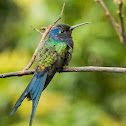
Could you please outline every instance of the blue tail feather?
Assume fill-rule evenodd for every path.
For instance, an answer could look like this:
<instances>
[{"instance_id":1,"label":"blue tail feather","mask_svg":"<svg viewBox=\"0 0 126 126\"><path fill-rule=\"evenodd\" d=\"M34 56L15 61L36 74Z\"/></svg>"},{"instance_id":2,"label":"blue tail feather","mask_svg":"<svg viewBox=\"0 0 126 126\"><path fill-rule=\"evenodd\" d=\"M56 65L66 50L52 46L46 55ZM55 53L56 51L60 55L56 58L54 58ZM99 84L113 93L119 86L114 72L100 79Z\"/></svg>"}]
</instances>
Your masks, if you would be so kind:
<instances>
[{"instance_id":1,"label":"blue tail feather","mask_svg":"<svg viewBox=\"0 0 126 126\"><path fill-rule=\"evenodd\" d=\"M27 92L30 92L33 88L35 85L37 80L37 76L34 75L34 76L28 86Z\"/></svg>"},{"instance_id":2,"label":"blue tail feather","mask_svg":"<svg viewBox=\"0 0 126 126\"><path fill-rule=\"evenodd\" d=\"M30 126L32 125L33 118L37 107L38 102L44 86L45 84L48 72L48 71L46 72L42 71L44 72L40 72L37 70L34 75L32 79L25 90L20 97L16 103L10 114L10 117L15 111L16 113L16 111L21 104L24 99L25 99L29 94L32 101L32 112L30 118Z\"/></svg>"},{"instance_id":3,"label":"blue tail feather","mask_svg":"<svg viewBox=\"0 0 126 126\"><path fill-rule=\"evenodd\" d=\"M27 87L20 97L16 103L9 116L10 116L14 113L15 113L19 106L20 106L22 102L26 97L28 93L27 92Z\"/></svg>"},{"instance_id":4,"label":"blue tail feather","mask_svg":"<svg viewBox=\"0 0 126 126\"><path fill-rule=\"evenodd\" d=\"M38 82L37 88L34 90L34 88L31 92L31 97L33 100L36 96L40 88L41 82L41 78Z\"/></svg>"},{"instance_id":5,"label":"blue tail feather","mask_svg":"<svg viewBox=\"0 0 126 126\"><path fill-rule=\"evenodd\" d=\"M30 90L31 98L33 93L34 95L34 93L38 88L38 84L39 86L40 79L37 79L35 83L37 84L33 86L35 87Z\"/></svg>"},{"instance_id":6,"label":"blue tail feather","mask_svg":"<svg viewBox=\"0 0 126 126\"><path fill-rule=\"evenodd\" d=\"M39 83L40 83L38 87L38 91L35 92L34 95L32 103L32 112L30 118L30 126L32 125L32 123L35 113L39 99L41 95L41 93L43 89L47 76L48 72L47 71L41 79ZM36 92L37 92L37 93L36 94Z\"/></svg>"}]
</instances>

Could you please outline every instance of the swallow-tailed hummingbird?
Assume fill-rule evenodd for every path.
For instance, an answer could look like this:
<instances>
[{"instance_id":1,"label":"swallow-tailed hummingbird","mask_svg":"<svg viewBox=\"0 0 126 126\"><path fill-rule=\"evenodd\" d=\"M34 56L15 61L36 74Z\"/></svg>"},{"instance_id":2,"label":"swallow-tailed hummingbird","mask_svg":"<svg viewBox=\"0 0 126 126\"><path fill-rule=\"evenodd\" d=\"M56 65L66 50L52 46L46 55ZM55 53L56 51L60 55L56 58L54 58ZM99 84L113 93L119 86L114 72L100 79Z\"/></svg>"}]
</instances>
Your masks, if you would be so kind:
<instances>
[{"instance_id":1,"label":"swallow-tailed hummingbird","mask_svg":"<svg viewBox=\"0 0 126 126\"><path fill-rule=\"evenodd\" d=\"M21 104L24 99L27 98L29 99L27 100L32 100L32 113L31 111L29 126L33 125L32 124L33 118L34 117L38 102L42 92L48 85L57 71L61 71L64 67L64 66L68 66L69 63L72 57L74 43L72 39L72 33L73 29L81 25L83 25L88 23L90 22L87 22L83 23L72 26L65 24L58 24L52 27L51 32L50 30L49 37L43 43L39 49L37 54L36 57L36 63L35 72L33 77L28 85L16 103L10 114L11 115L16 111Z\"/></svg>"}]
</instances>

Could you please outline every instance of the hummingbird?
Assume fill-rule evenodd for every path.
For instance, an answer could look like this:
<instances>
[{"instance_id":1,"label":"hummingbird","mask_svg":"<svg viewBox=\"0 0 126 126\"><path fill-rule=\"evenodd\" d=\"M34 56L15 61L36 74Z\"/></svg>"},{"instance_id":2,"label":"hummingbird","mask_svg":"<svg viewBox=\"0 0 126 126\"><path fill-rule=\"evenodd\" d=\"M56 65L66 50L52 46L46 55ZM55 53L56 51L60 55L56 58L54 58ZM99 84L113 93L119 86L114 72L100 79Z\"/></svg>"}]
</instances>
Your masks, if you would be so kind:
<instances>
[{"instance_id":1,"label":"hummingbird","mask_svg":"<svg viewBox=\"0 0 126 126\"><path fill-rule=\"evenodd\" d=\"M10 114L10 116L15 113L25 98L29 99L27 100L32 100L32 113L31 111L29 126L31 126L33 121L33 120L36 110L41 94L48 85L52 79L56 72L60 72L65 66L68 66L72 57L73 50L74 44L72 37L72 30L79 26L90 23L91 22L85 22L83 23L72 26L65 24L58 24L52 27L51 31L49 32L49 36L43 43L39 49L35 60L35 72L33 77L28 85L16 103Z\"/></svg>"}]
</instances>

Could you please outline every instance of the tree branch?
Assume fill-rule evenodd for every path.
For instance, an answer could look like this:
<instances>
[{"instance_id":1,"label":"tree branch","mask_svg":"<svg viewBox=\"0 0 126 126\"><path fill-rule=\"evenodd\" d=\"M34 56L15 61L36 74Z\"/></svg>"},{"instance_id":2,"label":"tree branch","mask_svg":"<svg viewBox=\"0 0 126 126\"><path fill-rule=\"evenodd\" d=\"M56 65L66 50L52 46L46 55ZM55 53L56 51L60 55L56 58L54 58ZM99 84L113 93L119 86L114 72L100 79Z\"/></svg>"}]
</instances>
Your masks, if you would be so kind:
<instances>
[{"instance_id":1,"label":"tree branch","mask_svg":"<svg viewBox=\"0 0 126 126\"><path fill-rule=\"evenodd\" d=\"M121 37L122 42L125 42L126 45L126 38L125 34L124 23L123 19L122 12L123 1L122 0L118 3L119 5L119 11L118 12L121 25L121 35L122 39Z\"/></svg>"},{"instance_id":2,"label":"tree branch","mask_svg":"<svg viewBox=\"0 0 126 126\"><path fill-rule=\"evenodd\" d=\"M114 67L102 67L90 66L87 66L83 67L75 67L65 68L61 71L59 72L104 72L119 73L126 73L126 68ZM34 74L35 70L22 70L24 71L20 71L7 73L0 74L0 78L4 78L8 77L17 76L29 75Z\"/></svg>"},{"instance_id":3,"label":"tree branch","mask_svg":"<svg viewBox=\"0 0 126 126\"><path fill-rule=\"evenodd\" d=\"M39 30L35 28L31 25L30 26L31 28L36 31L42 35L43 35L43 33L39 31Z\"/></svg>"},{"instance_id":4,"label":"tree branch","mask_svg":"<svg viewBox=\"0 0 126 126\"><path fill-rule=\"evenodd\" d=\"M45 31L42 35L42 37L39 43L39 44L36 49L30 61L26 67L25 67L23 71L28 70L32 65L36 57L36 55L38 51L38 50L44 41L46 37L50 31L53 26L62 18L63 10L64 12L65 3L64 3L62 8L61 13L60 15L56 21L54 21L54 23L47 28L46 27L42 27L41 29L45 28L44 29ZM38 31L39 30L35 30L37 29L33 27L34 30Z\"/></svg>"},{"instance_id":5,"label":"tree branch","mask_svg":"<svg viewBox=\"0 0 126 126\"><path fill-rule=\"evenodd\" d=\"M52 25L54 25L62 18L63 10L64 12L65 3L64 3L62 8L61 13L59 17L55 22L54 20L54 24Z\"/></svg>"},{"instance_id":6,"label":"tree branch","mask_svg":"<svg viewBox=\"0 0 126 126\"><path fill-rule=\"evenodd\" d=\"M104 10L106 15L108 16L113 25L113 26L117 33L120 39L120 43L121 41L126 47L126 40L124 30L124 24L122 14L122 7L123 3L122 0L120 1L122 2L118 2L119 6L119 17L121 22L121 26L119 25L113 17L104 3L103 0L94 0L94 1L99 3Z\"/></svg>"}]
</instances>

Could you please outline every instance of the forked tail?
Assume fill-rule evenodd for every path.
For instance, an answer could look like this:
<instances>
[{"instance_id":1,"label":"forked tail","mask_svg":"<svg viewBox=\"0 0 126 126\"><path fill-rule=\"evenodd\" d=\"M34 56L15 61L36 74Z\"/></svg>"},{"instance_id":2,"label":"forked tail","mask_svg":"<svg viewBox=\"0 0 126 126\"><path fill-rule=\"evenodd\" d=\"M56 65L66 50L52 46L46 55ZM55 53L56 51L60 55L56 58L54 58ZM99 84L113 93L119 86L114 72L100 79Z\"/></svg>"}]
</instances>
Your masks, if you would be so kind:
<instances>
[{"instance_id":1,"label":"forked tail","mask_svg":"<svg viewBox=\"0 0 126 126\"><path fill-rule=\"evenodd\" d=\"M16 113L16 111L21 104L23 100L27 97L31 100L32 100L32 112L30 116L30 120L29 124L30 126L32 125L33 117L34 117L38 102L42 92L44 86L47 78L48 71L39 72L38 69L37 69L32 79L28 85L25 90L20 97L16 103L10 114L10 117L15 111Z\"/></svg>"}]
</instances>

